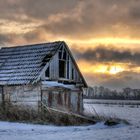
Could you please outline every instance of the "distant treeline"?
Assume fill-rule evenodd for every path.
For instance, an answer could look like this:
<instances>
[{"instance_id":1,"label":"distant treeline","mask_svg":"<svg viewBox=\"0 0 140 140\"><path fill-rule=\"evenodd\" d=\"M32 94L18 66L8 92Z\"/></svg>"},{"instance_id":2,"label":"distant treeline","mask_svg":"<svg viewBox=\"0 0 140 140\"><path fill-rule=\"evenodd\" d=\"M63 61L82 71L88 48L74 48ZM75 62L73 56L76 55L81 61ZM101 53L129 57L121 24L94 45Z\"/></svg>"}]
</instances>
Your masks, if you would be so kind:
<instances>
[{"instance_id":1,"label":"distant treeline","mask_svg":"<svg viewBox=\"0 0 140 140\"><path fill-rule=\"evenodd\" d=\"M106 88L102 86L98 87L96 86L94 87L89 87L89 88L85 90L84 95L85 98L96 99L111 99L126 100L140 100L140 89L133 89L128 87L123 89L121 90L123 91L112 90L108 88Z\"/></svg>"}]
</instances>

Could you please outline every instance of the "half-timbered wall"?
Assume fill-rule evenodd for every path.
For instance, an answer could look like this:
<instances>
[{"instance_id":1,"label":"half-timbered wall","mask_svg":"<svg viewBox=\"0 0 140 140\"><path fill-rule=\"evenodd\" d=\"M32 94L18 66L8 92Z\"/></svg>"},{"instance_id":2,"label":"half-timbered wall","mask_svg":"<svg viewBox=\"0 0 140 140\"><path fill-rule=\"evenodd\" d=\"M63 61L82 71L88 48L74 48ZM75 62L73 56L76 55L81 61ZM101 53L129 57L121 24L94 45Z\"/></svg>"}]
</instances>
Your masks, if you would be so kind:
<instances>
[{"instance_id":1,"label":"half-timbered wall","mask_svg":"<svg viewBox=\"0 0 140 140\"><path fill-rule=\"evenodd\" d=\"M4 48L0 49L0 101L10 102L18 104L36 107L38 106L38 101L41 101L42 90L41 83L46 80L48 86L48 81L57 82L57 84L52 86L52 89L47 92L48 90L42 92L46 92L48 98L47 102L50 101L53 107L59 107L68 110L70 109L74 112L81 112L82 108L82 95L81 88L86 87L86 83L75 62L70 51L69 50L65 42L60 41L58 42L46 43L40 44L11 47ZM61 92L59 92L53 87L59 87L59 83L64 84ZM78 90L67 88L68 84L74 86Z\"/></svg>"},{"instance_id":2,"label":"half-timbered wall","mask_svg":"<svg viewBox=\"0 0 140 140\"><path fill-rule=\"evenodd\" d=\"M83 105L82 92L80 89L69 89L61 87L53 87L53 86L49 88L41 85L39 82L38 84L34 85L29 84L29 85L10 86L3 86L3 91L1 86L0 88L0 102L4 101L6 103L11 103L17 105L19 105L25 108L27 107L28 108L35 109L37 112L41 104L40 103L41 101L49 107L55 108L60 110L73 112L78 113L82 113L83 109ZM2 98L2 91L4 95L3 101Z\"/></svg>"},{"instance_id":3,"label":"half-timbered wall","mask_svg":"<svg viewBox=\"0 0 140 140\"><path fill-rule=\"evenodd\" d=\"M49 80L47 79L54 80L61 80L73 82L78 83L82 82L81 78L77 69L76 68L75 64L74 64L72 59L67 49L65 48L67 47L62 46L58 51L53 57L49 64L48 67L47 68L46 66L46 71L48 71L48 68L49 66L49 76L50 77L46 76L46 72L44 72L42 76L42 80Z\"/></svg>"}]
</instances>

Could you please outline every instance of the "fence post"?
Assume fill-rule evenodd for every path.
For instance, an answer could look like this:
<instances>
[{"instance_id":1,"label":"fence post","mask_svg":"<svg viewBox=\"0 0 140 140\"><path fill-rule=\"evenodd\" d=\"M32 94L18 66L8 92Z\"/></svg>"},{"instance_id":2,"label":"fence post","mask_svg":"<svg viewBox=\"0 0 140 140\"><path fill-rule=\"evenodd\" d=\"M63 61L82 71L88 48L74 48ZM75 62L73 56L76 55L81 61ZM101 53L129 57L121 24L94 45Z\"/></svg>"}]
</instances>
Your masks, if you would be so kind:
<instances>
[{"instance_id":1,"label":"fence post","mask_svg":"<svg viewBox=\"0 0 140 140\"><path fill-rule=\"evenodd\" d=\"M4 89L2 85L2 107L4 111L5 109L5 100Z\"/></svg>"}]
</instances>

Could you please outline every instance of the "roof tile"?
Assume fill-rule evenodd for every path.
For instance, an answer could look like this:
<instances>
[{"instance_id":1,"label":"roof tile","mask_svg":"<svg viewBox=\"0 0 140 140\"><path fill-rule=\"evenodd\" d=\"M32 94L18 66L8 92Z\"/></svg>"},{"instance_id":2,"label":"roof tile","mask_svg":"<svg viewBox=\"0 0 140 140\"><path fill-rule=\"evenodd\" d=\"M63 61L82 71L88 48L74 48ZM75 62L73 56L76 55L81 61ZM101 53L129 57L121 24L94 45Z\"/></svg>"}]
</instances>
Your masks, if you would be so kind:
<instances>
[{"instance_id":1,"label":"roof tile","mask_svg":"<svg viewBox=\"0 0 140 140\"><path fill-rule=\"evenodd\" d=\"M12 85L27 84L32 82L36 80L38 77L40 73L43 68L42 64L43 62L43 60L47 55L52 57L55 53L59 47L62 42L61 41L57 42L48 43L29 45L12 47L2 48L0 50L0 85ZM47 63L50 61L46 62Z\"/></svg>"}]
</instances>

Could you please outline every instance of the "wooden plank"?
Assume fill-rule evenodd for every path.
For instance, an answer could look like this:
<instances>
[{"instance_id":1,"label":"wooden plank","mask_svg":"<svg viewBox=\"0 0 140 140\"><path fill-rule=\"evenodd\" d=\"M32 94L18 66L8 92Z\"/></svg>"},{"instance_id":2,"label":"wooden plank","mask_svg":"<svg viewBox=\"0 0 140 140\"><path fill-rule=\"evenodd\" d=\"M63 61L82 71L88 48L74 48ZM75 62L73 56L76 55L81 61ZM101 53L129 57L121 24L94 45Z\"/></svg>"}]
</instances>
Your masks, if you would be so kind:
<instances>
[{"instance_id":1,"label":"wooden plank","mask_svg":"<svg viewBox=\"0 0 140 140\"><path fill-rule=\"evenodd\" d=\"M93 119L83 115L77 114L72 112L68 112L56 109L46 106L43 102L41 102L42 106L48 111L51 113L52 111L55 112L65 114L70 116L74 116L78 118L84 119L85 120L90 121L94 123L95 123L95 119L94 121Z\"/></svg>"}]
</instances>

